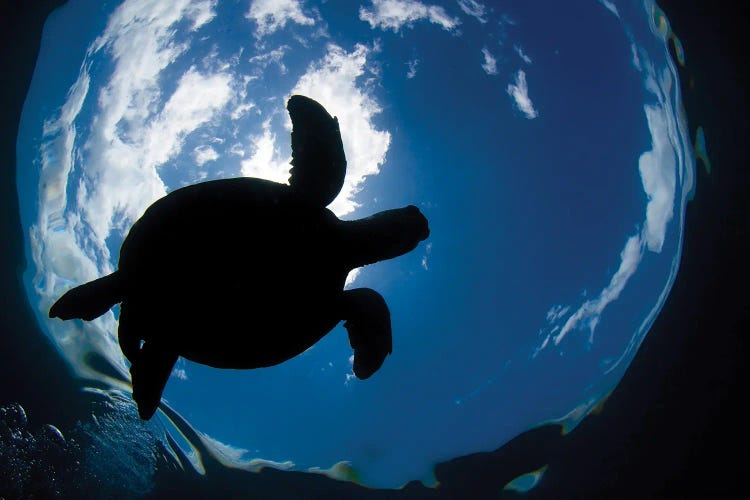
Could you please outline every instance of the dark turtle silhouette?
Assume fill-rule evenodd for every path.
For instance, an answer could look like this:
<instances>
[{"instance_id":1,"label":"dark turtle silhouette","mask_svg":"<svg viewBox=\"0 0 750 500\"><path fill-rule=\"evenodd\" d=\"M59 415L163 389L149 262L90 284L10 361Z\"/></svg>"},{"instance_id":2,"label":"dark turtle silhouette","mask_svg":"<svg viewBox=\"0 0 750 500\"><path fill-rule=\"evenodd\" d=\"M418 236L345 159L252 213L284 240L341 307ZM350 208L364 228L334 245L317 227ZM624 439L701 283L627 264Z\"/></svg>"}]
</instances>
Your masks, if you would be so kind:
<instances>
[{"instance_id":1,"label":"dark turtle silhouette","mask_svg":"<svg viewBox=\"0 0 750 500\"><path fill-rule=\"evenodd\" d=\"M121 247L118 271L68 291L50 308L49 317L94 319L121 302L118 337L123 354L130 361L134 400L143 419L150 419L159 405L162 393L178 356L218 368L250 369L275 365L304 352L343 320L354 352L354 374L364 380L379 369L392 347L390 313L382 296L369 288L344 290L345 278L353 268L406 254L429 235L427 220L415 206L385 211L361 220L341 221L325 207L337 196L344 182L346 162L337 119L311 98L295 95L286 104L293 123L291 174L289 185L253 178L238 178L210 181L178 189L153 203L132 227Z\"/></svg>"}]
</instances>

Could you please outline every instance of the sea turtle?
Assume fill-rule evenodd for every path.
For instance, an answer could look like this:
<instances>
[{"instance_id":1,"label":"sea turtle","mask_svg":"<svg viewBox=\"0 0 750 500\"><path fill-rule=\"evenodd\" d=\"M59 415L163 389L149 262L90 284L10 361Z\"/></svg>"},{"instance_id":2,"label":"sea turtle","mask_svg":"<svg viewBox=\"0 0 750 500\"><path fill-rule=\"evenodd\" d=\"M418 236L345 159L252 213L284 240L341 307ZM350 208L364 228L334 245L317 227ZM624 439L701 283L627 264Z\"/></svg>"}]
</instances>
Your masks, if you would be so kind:
<instances>
[{"instance_id":1,"label":"sea turtle","mask_svg":"<svg viewBox=\"0 0 750 500\"><path fill-rule=\"evenodd\" d=\"M132 226L121 247L117 271L68 291L49 309L50 318L93 320L120 302L118 338L123 355L129 360L134 399L142 419L149 419L157 409L163 391L178 356L217 368L249 369L275 365L304 352L343 320L354 352L353 372L361 380L377 371L392 348L390 313L382 296L370 288L344 290L346 276L352 269L407 253L429 236L428 221L415 206L384 211L361 220L341 221L326 207L338 194L344 182L346 163L338 122L317 101L295 94L286 103L294 127L291 134L292 166L289 185L255 178L237 178L209 181L180 188L153 203Z\"/></svg>"}]
</instances>

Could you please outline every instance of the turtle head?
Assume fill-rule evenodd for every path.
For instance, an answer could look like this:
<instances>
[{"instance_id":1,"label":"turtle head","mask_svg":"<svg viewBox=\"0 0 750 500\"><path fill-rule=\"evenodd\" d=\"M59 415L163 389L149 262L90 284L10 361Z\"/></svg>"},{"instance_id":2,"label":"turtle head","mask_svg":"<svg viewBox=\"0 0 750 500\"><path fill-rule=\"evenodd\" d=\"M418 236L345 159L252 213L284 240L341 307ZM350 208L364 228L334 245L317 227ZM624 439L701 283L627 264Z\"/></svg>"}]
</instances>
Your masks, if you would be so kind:
<instances>
[{"instance_id":1,"label":"turtle head","mask_svg":"<svg viewBox=\"0 0 750 500\"><path fill-rule=\"evenodd\" d=\"M345 223L349 228L347 235L353 263L353 267L357 267L396 257L408 253L429 236L428 222L426 218L417 207L410 205L406 207L380 212L366 218Z\"/></svg>"}]
</instances>

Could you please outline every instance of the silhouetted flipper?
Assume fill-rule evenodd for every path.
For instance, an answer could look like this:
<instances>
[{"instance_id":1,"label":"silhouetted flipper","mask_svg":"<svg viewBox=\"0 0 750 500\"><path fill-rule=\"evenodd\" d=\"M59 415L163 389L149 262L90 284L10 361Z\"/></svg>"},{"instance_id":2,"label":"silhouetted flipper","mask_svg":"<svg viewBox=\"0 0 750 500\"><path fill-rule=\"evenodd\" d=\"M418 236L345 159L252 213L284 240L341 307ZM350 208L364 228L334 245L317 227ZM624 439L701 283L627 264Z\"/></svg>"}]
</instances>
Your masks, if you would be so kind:
<instances>
[{"instance_id":1,"label":"silhouetted flipper","mask_svg":"<svg viewBox=\"0 0 750 500\"><path fill-rule=\"evenodd\" d=\"M328 206L339 193L343 185L347 164L337 118L332 116L317 102L304 96L294 95L288 100L287 106L293 125L291 136L292 153L290 186L296 194L319 206Z\"/></svg>"},{"instance_id":2,"label":"silhouetted flipper","mask_svg":"<svg viewBox=\"0 0 750 500\"><path fill-rule=\"evenodd\" d=\"M366 288L343 291L343 310L345 322L344 327L348 330L350 344L354 351L353 372L360 379L367 379L381 367L387 355L392 352L392 337L390 313L386 303L382 296L374 290Z\"/></svg>"},{"instance_id":3,"label":"silhouetted flipper","mask_svg":"<svg viewBox=\"0 0 750 500\"><path fill-rule=\"evenodd\" d=\"M150 419L158 408L162 394L173 367L179 356L158 343L151 341L146 341L139 352L135 355L130 369L133 389L133 398L137 403L139 415L143 419Z\"/></svg>"},{"instance_id":4,"label":"silhouetted flipper","mask_svg":"<svg viewBox=\"0 0 750 500\"><path fill-rule=\"evenodd\" d=\"M49 312L49 318L59 318L65 320L76 318L87 320L92 320L103 314L115 304L122 300L122 291L118 271L109 275L81 285L70 290L54 303Z\"/></svg>"}]
</instances>

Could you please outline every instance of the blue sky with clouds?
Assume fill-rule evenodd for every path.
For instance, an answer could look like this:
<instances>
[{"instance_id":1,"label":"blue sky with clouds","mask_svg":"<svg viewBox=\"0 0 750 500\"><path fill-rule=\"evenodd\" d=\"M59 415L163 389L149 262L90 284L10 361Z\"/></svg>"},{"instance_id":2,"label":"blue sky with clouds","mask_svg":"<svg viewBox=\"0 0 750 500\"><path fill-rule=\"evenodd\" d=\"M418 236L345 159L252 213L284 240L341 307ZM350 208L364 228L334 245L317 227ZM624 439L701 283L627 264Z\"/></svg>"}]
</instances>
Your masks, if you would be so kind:
<instances>
[{"instance_id":1,"label":"blue sky with clouds","mask_svg":"<svg viewBox=\"0 0 750 500\"><path fill-rule=\"evenodd\" d=\"M417 477L430 482L429 464L463 453L493 449L529 426L594 404L619 380L671 285L679 256L684 202L692 186L692 164L661 27L648 1L513 2L381 0L311 2L298 0L207 0L99 2L73 0L49 20L19 138L19 183L30 265L25 277L30 298L51 338L82 377L107 379L84 362L93 349L124 374L128 371L115 343L116 314L108 314L88 324L44 320L49 304L69 287L114 270L120 243L130 225L152 201L179 186L217 177L258 176L284 182L288 174L290 124L283 104L288 95L301 92L318 100L339 118L349 167L343 192L330 208L344 219L414 203L429 217L432 236L409 255L365 269L351 277L352 285L377 288L391 305L395 349L378 374L364 383L351 378L350 347L341 326L300 357L273 368L242 372L216 370L180 360L164 394L171 405L210 438L228 445L234 457L292 461L300 470L349 461L371 485L397 486ZM226 273L242 259L227 253ZM126 391L126 383L104 380Z\"/></svg>"}]
</instances>

